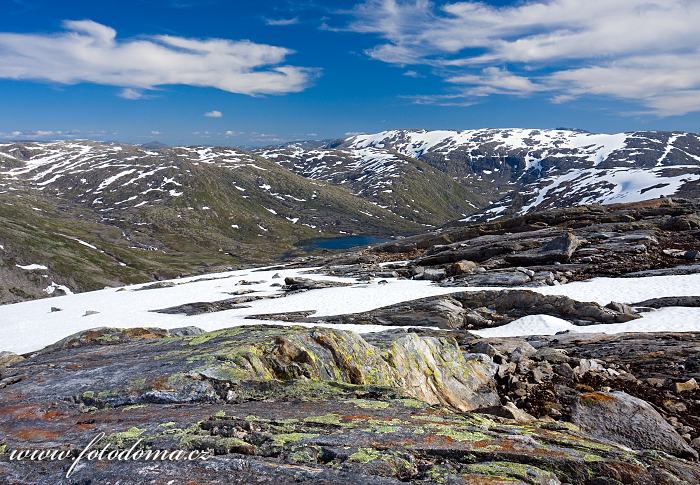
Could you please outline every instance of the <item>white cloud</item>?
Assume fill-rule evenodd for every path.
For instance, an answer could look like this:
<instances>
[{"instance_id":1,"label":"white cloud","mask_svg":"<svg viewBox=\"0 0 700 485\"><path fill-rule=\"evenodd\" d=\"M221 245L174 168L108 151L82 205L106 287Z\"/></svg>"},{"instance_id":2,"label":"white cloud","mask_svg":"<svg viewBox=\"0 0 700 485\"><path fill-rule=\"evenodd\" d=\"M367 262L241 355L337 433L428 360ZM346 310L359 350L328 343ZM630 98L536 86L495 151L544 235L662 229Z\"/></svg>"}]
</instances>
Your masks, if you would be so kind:
<instances>
[{"instance_id":1,"label":"white cloud","mask_svg":"<svg viewBox=\"0 0 700 485\"><path fill-rule=\"evenodd\" d=\"M215 110L210 111L205 113L204 114L205 117L214 118L221 118L223 117L223 113L221 111Z\"/></svg>"},{"instance_id":2,"label":"white cloud","mask_svg":"<svg viewBox=\"0 0 700 485\"><path fill-rule=\"evenodd\" d=\"M299 17L294 17L292 18L278 18L280 19L266 18L265 21L266 25L273 26L286 26L295 25L299 23Z\"/></svg>"},{"instance_id":3,"label":"white cloud","mask_svg":"<svg viewBox=\"0 0 700 485\"><path fill-rule=\"evenodd\" d=\"M224 136L229 137L235 137L239 136L243 134L243 132L232 130L227 130L224 134Z\"/></svg>"},{"instance_id":4,"label":"white cloud","mask_svg":"<svg viewBox=\"0 0 700 485\"><path fill-rule=\"evenodd\" d=\"M286 48L247 41L236 41L225 39L193 39L166 35L142 36L131 39L119 39L114 28L88 20L69 20L62 24L67 31L49 34L0 33L0 78L23 80L39 80L65 84L73 84L85 82L122 87L121 96L130 99L138 99L145 91L165 85L185 85L217 88L229 92L249 95L278 94L303 91L311 82L319 70L282 64L293 51Z\"/></svg>"},{"instance_id":5,"label":"white cloud","mask_svg":"<svg viewBox=\"0 0 700 485\"><path fill-rule=\"evenodd\" d=\"M398 65L428 65L458 88L445 96L480 96L492 94L525 95L547 91L552 101L561 103L585 95L609 96L639 102L650 112L663 116L681 114L700 110L700 12L700 2L694 0L527 0L508 6L498 7L475 1L454 2L438 6L427 0L367 0L352 10L353 19L346 30L379 35L384 41L366 51L371 58Z\"/></svg>"},{"instance_id":6,"label":"white cloud","mask_svg":"<svg viewBox=\"0 0 700 485\"><path fill-rule=\"evenodd\" d=\"M119 92L119 96L125 99L132 100L136 100L144 98L144 95L142 91L131 88L124 88Z\"/></svg>"}]
</instances>

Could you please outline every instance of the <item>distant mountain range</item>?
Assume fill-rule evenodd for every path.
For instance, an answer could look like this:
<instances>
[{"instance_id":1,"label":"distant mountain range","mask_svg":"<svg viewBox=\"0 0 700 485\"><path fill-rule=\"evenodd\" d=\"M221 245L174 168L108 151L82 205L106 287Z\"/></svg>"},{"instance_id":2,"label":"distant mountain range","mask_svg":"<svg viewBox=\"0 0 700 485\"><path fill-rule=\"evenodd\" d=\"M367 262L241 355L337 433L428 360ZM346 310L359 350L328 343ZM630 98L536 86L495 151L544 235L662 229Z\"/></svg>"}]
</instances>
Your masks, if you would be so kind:
<instances>
[{"instance_id":1,"label":"distant mountain range","mask_svg":"<svg viewBox=\"0 0 700 485\"><path fill-rule=\"evenodd\" d=\"M250 151L228 148L196 147L168 147L158 143L135 145L81 141L0 143L0 304L70 291L82 291L117 284L138 282L274 260L286 255L300 254L299 243L312 238L362 234L382 236L411 234L458 221L490 220L504 215L579 204L629 202L666 196L695 197L700 196L700 138L696 133L638 132L608 135L571 130L488 129L461 131L396 130L326 142L298 142Z\"/></svg>"},{"instance_id":2,"label":"distant mountain range","mask_svg":"<svg viewBox=\"0 0 700 485\"><path fill-rule=\"evenodd\" d=\"M674 195L691 197L700 195L700 136L694 133L649 131L614 134L596 134L575 130L483 129L459 131L394 130L368 135L357 135L320 147L308 149L297 143L272 150L258 150L259 154L279 162L303 176L338 183L379 202L388 198L383 195L404 177L410 177L411 162L419 161L448 176L470 193L465 199L478 206L463 213L466 220L490 219L506 213L521 213L548 208L595 203L630 202ZM348 163L337 163L342 160L352 160Z\"/></svg>"}]
</instances>

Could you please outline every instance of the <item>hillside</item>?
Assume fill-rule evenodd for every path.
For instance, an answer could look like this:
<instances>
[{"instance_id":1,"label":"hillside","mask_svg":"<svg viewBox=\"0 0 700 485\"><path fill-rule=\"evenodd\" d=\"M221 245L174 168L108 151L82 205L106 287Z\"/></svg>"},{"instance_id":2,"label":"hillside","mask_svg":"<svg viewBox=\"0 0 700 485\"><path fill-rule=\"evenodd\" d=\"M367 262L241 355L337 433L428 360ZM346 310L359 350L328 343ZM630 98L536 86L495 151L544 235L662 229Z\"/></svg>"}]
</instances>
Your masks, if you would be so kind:
<instances>
[{"instance_id":1,"label":"hillside","mask_svg":"<svg viewBox=\"0 0 700 485\"><path fill-rule=\"evenodd\" d=\"M357 233L386 236L416 231L420 226L329 183L309 180L266 160L240 150L186 147L153 151L138 146L82 142L0 144L0 219L3 229L0 240L4 289L0 289L0 302L16 301L46 295L63 286L60 291L86 291L110 285L138 282L268 261L297 252L296 244L307 239Z\"/></svg>"}]
</instances>

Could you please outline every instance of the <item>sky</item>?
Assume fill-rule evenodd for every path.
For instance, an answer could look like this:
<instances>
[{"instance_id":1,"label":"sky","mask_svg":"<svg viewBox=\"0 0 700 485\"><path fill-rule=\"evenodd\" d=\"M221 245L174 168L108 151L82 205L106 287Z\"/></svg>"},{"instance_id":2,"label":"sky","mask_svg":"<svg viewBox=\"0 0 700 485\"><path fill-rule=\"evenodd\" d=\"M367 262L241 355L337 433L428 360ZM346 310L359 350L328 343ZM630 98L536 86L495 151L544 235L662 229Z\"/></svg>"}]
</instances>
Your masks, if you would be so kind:
<instances>
[{"instance_id":1,"label":"sky","mask_svg":"<svg viewBox=\"0 0 700 485\"><path fill-rule=\"evenodd\" d=\"M108 1L0 0L0 140L82 138L140 143L156 140L168 144L258 146L304 139L326 139L399 128L452 129L499 128L575 128L598 132L645 130L700 130L700 0L577 0L463 1L394 0L322 1L130 0Z\"/></svg>"}]
</instances>

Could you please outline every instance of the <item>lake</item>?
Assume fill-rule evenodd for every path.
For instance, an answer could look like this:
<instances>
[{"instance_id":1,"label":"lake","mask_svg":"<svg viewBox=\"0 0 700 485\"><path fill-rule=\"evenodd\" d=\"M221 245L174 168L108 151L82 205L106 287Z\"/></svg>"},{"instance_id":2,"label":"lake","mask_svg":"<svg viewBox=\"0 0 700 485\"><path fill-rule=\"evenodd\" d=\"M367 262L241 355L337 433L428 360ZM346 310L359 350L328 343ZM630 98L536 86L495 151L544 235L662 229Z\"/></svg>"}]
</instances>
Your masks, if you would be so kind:
<instances>
[{"instance_id":1,"label":"lake","mask_svg":"<svg viewBox=\"0 0 700 485\"><path fill-rule=\"evenodd\" d=\"M354 247L365 246L381 243L388 241L389 239L384 237L363 235L350 235L352 236L347 236L331 238L319 238L303 241L300 244L304 250L311 251L320 249L335 250L349 249Z\"/></svg>"}]
</instances>

